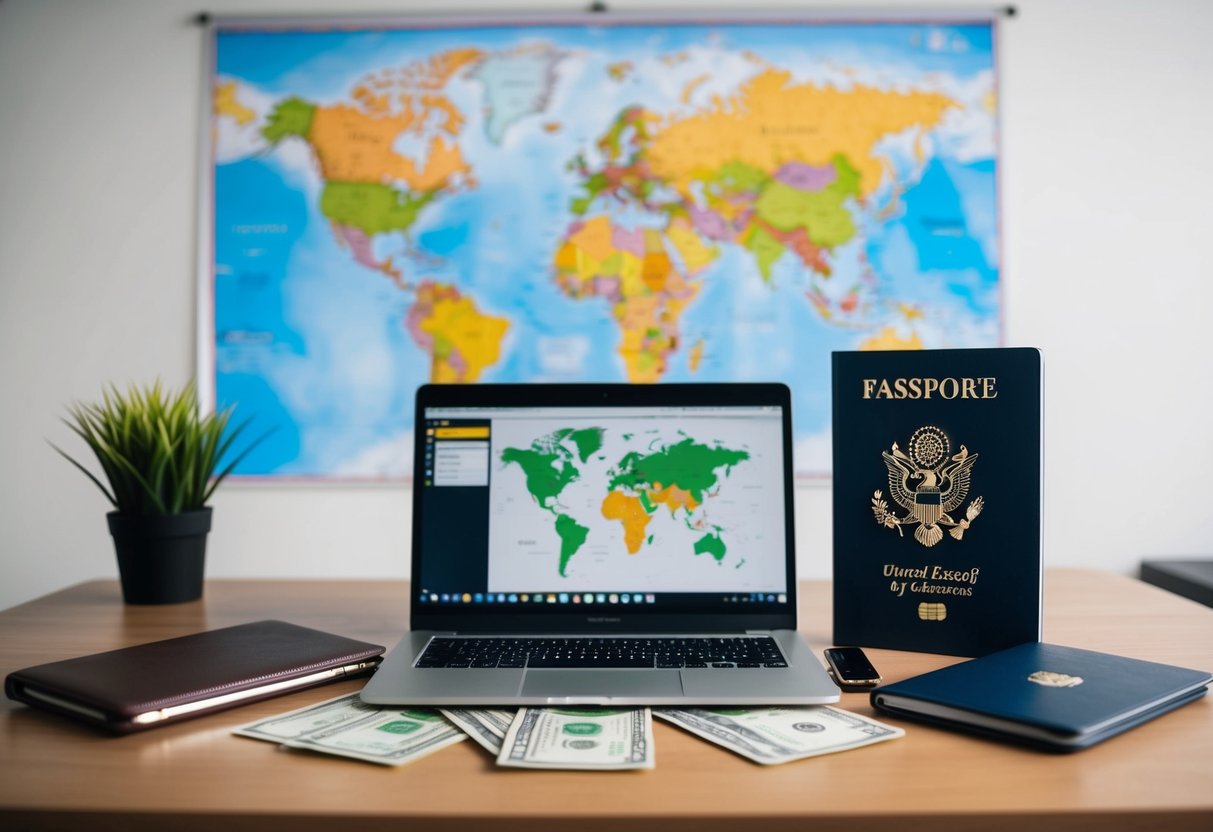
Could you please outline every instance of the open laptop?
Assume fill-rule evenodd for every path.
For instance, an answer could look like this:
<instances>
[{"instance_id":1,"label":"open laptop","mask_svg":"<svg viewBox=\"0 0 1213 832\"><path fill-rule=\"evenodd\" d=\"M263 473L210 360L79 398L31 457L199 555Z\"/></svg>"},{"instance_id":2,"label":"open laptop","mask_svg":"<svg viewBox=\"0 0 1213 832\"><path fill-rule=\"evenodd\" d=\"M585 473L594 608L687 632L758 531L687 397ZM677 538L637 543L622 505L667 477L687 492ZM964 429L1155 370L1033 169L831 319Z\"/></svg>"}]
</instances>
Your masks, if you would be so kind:
<instances>
[{"instance_id":1,"label":"open laptop","mask_svg":"<svg viewBox=\"0 0 1213 832\"><path fill-rule=\"evenodd\" d=\"M783 384L513 385L425 385L417 391L410 629L362 691L362 700L375 705L734 705L819 704L839 701L839 691L798 633L794 538L790 392Z\"/></svg>"}]
</instances>

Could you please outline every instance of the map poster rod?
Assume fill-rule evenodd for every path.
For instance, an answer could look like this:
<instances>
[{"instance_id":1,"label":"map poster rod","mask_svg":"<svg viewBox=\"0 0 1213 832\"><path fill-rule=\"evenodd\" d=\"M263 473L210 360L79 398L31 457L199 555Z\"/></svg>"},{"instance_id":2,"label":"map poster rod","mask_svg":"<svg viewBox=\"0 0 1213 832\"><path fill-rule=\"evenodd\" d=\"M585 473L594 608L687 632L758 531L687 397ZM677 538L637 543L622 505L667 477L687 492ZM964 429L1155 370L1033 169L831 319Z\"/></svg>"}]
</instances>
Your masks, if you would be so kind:
<instances>
[{"instance_id":1,"label":"map poster rod","mask_svg":"<svg viewBox=\"0 0 1213 832\"><path fill-rule=\"evenodd\" d=\"M799 7L782 10L768 8L742 12L727 10L678 11L642 10L612 11L607 3L596 0L583 11L569 10L535 11L522 10L493 13L482 11L431 13L406 11L390 14L292 14L274 15L252 14L213 14L204 10L193 15L192 22L202 27L243 28L272 28L285 25L327 26L336 24L381 25L402 25L437 28L447 25L482 24L512 26L546 23L555 24L584 21L588 15L609 14L612 24L636 23L653 25L672 22L713 24L774 23L782 21L815 22L881 21L896 22L973 22L1016 17L1020 12L1014 4L985 7L922 7L913 9L872 7L838 8Z\"/></svg>"},{"instance_id":2,"label":"map poster rod","mask_svg":"<svg viewBox=\"0 0 1213 832\"><path fill-rule=\"evenodd\" d=\"M885 9L866 9L847 10L845 14L861 14L875 16L888 16L889 10ZM1017 7L1010 5L996 7L992 10L994 15L1003 15L1009 17L1015 17L1018 13ZM593 13L606 13L610 11L608 4L602 0L594 0L587 10ZM809 13L814 13L810 8Z\"/></svg>"}]
</instances>

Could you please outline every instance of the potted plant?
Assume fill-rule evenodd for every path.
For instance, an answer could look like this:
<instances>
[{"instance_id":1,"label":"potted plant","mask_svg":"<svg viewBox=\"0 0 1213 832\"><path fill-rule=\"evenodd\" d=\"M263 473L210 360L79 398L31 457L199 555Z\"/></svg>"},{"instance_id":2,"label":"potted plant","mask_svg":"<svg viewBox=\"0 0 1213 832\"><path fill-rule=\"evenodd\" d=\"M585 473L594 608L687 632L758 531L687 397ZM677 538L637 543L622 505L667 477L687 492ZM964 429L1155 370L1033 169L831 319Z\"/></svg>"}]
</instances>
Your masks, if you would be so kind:
<instances>
[{"instance_id":1,"label":"potted plant","mask_svg":"<svg viewBox=\"0 0 1213 832\"><path fill-rule=\"evenodd\" d=\"M232 408L200 416L194 387L190 383L179 391L165 390L159 381L148 387L131 386L125 393L110 385L98 403L73 403L63 421L86 442L97 458L107 484L70 455L52 443L52 447L85 474L107 497L114 507L107 517L117 556L124 600L129 604L160 604L195 600L202 595L206 539L211 526L212 509L205 504L220 483L260 440L252 442L217 474L216 469L247 425L247 421L227 430Z\"/></svg>"}]
</instances>

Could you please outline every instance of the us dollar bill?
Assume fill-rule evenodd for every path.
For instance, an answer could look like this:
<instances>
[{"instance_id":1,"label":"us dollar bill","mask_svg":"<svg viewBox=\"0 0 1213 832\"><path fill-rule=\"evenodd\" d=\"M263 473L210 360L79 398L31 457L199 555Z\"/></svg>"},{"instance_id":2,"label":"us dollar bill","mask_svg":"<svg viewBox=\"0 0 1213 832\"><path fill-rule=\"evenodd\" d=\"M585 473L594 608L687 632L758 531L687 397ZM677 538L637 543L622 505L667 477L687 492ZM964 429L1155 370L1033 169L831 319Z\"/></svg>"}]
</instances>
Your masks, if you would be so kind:
<instances>
[{"instance_id":1,"label":"us dollar bill","mask_svg":"<svg viewBox=\"0 0 1213 832\"><path fill-rule=\"evenodd\" d=\"M503 740L516 714L514 710L446 708L440 708L440 712L450 721L462 730L472 739L495 756L499 755L502 749Z\"/></svg>"},{"instance_id":2,"label":"us dollar bill","mask_svg":"<svg viewBox=\"0 0 1213 832\"><path fill-rule=\"evenodd\" d=\"M839 752L901 737L905 731L862 716L828 706L737 709L664 708L655 710L654 715L700 737L761 764L773 765L814 756Z\"/></svg>"},{"instance_id":3,"label":"us dollar bill","mask_svg":"<svg viewBox=\"0 0 1213 832\"><path fill-rule=\"evenodd\" d=\"M378 712L378 708L362 702L357 692L249 723L233 730L233 734L279 743L317 731L331 728L360 719L371 713Z\"/></svg>"},{"instance_id":4,"label":"us dollar bill","mask_svg":"<svg viewBox=\"0 0 1213 832\"><path fill-rule=\"evenodd\" d=\"M530 768L602 770L649 769L655 766L651 710L647 708L625 709L543 709L521 708L513 721L504 739L498 763L503 766Z\"/></svg>"},{"instance_id":5,"label":"us dollar bill","mask_svg":"<svg viewBox=\"0 0 1213 832\"><path fill-rule=\"evenodd\" d=\"M364 704L355 693L238 727L233 733L278 743L285 746L393 766L403 765L465 739L466 735L446 721L436 710L422 708L404 709L381 708Z\"/></svg>"}]
</instances>

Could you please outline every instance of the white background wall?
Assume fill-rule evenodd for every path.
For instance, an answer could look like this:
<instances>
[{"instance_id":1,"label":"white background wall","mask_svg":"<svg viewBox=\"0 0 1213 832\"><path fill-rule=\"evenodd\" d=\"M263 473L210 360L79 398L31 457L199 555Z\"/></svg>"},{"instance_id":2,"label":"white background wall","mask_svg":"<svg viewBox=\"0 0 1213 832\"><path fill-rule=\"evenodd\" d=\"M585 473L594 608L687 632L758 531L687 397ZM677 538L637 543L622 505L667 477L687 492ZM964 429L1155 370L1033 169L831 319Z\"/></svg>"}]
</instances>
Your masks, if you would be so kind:
<instances>
[{"instance_id":1,"label":"white background wall","mask_svg":"<svg viewBox=\"0 0 1213 832\"><path fill-rule=\"evenodd\" d=\"M1213 3L1197 0L1024 0L1001 32L1002 184L1006 343L1041 346L1046 356L1046 565L1099 567L1132 574L1142 556L1213 556L1210 322L1213 284ZM71 446L73 438L59 421L65 402L95 397L106 382L185 381L193 374L197 140L203 34L189 19L197 12L335 12L347 5L321 0L209 0L0 0L0 609L85 579L117 575L100 493L47 446L47 439ZM225 487L218 494L207 564L210 577L404 577L408 574L409 494L405 487ZM830 575L830 489L818 486L798 489L798 546L802 573L813 578ZM359 10L444 10L519 6L360 1ZM747 8L750 4L669 2L663 8ZM579 9L584 3L530 0L526 8ZM938 6L886 0L863 8ZM806 5L776 0L770 8Z\"/></svg>"}]
</instances>

